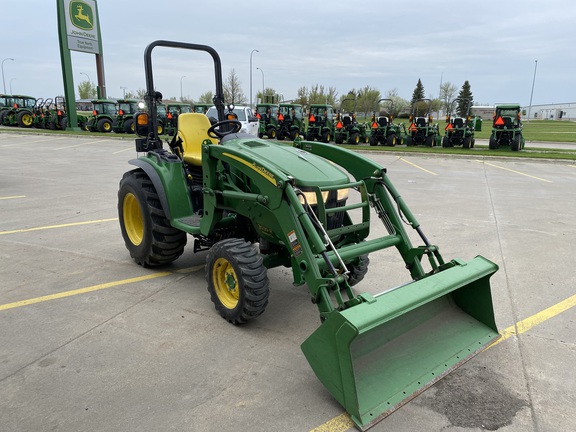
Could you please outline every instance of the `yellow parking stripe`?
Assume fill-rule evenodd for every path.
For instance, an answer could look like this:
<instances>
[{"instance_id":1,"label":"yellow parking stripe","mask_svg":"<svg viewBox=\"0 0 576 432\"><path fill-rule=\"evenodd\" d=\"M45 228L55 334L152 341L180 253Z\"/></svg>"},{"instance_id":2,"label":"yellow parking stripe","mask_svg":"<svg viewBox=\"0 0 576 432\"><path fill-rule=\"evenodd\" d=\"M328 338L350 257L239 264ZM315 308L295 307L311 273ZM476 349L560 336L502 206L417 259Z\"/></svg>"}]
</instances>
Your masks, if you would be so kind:
<instances>
[{"instance_id":1,"label":"yellow parking stripe","mask_svg":"<svg viewBox=\"0 0 576 432\"><path fill-rule=\"evenodd\" d=\"M524 333L537 325L546 321L575 306L576 306L576 294L567 299L552 306L499 332L502 337L487 347L486 350L513 336ZM355 427L347 412L342 414L311 430L310 432L343 432Z\"/></svg>"},{"instance_id":2,"label":"yellow parking stripe","mask_svg":"<svg viewBox=\"0 0 576 432\"><path fill-rule=\"evenodd\" d=\"M508 171L517 174L531 178L539 180L544 182L553 183L552 181L538 177L534 176L518 171L503 167L487 162L481 160L477 160L477 162L482 163L486 165Z\"/></svg>"},{"instance_id":3,"label":"yellow parking stripe","mask_svg":"<svg viewBox=\"0 0 576 432\"><path fill-rule=\"evenodd\" d=\"M31 228L14 230L8 231L0 231L0 235L4 235L34 231L61 228L77 226L83 225L100 223L113 221L117 221L119 218L109 218L107 219L95 220L89 221L79 222L64 224L48 226L43 226Z\"/></svg>"},{"instance_id":4,"label":"yellow parking stripe","mask_svg":"<svg viewBox=\"0 0 576 432\"><path fill-rule=\"evenodd\" d=\"M399 156L398 159L421 170L428 173L432 175L439 175L422 167Z\"/></svg>"},{"instance_id":5,"label":"yellow parking stripe","mask_svg":"<svg viewBox=\"0 0 576 432\"><path fill-rule=\"evenodd\" d=\"M56 141L61 140L66 137L63 136L59 137L44 139L31 141L25 140L27 141L15 143L2 145L2 147L10 147L25 144L25 145L38 143L52 141Z\"/></svg>"},{"instance_id":6,"label":"yellow parking stripe","mask_svg":"<svg viewBox=\"0 0 576 432\"><path fill-rule=\"evenodd\" d=\"M52 300L64 298L77 295L134 283L172 275L176 273L181 274L196 272L206 267L203 265L177 270L173 272L160 272L138 277L105 283L79 289L29 299L0 305L0 311L11 309Z\"/></svg>"},{"instance_id":7,"label":"yellow parking stripe","mask_svg":"<svg viewBox=\"0 0 576 432\"><path fill-rule=\"evenodd\" d=\"M98 140L86 142L68 146L56 148L53 150L61 150L71 148L98 143L104 142L111 141L110 139L105 139L101 140Z\"/></svg>"},{"instance_id":8,"label":"yellow parking stripe","mask_svg":"<svg viewBox=\"0 0 576 432\"><path fill-rule=\"evenodd\" d=\"M19 195L21 196L12 196L0 197L0 200L15 199L19 198L23 198L27 197L24 195Z\"/></svg>"}]
</instances>

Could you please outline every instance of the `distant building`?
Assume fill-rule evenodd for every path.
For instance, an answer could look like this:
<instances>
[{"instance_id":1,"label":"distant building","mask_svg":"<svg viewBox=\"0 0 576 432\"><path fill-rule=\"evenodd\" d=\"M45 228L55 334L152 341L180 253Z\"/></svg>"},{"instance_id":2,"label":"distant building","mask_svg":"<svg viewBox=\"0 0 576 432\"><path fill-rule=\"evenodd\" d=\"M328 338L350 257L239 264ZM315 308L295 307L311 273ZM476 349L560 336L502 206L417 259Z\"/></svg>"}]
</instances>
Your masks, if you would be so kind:
<instances>
[{"instance_id":1,"label":"distant building","mask_svg":"<svg viewBox=\"0 0 576 432\"><path fill-rule=\"evenodd\" d=\"M526 120L530 114L530 119L547 120L555 120L576 121L576 102L572 103L560 103L544 104L528 106L523 106L522 109L523 120Z\"/></svg>"},{"instance_id":2,"label":"distant building","mask_svg":"<svg viewBox=\"0 0 576 432\"><path fill-rule=\"evenodd\" d=\"M480 117L484 120L492 120L495 109L494 106L472 106L471 110L471 114L474 116L478 116Z\"/></svg>"}]
</instances>

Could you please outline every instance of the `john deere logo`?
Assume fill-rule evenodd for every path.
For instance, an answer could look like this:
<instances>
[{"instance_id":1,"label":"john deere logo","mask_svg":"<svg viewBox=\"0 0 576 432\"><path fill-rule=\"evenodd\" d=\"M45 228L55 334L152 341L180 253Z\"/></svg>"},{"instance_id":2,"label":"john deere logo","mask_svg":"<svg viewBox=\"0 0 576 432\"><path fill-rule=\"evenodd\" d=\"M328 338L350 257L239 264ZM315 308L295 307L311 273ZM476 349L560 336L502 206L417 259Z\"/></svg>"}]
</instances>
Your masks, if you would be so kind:
<instances>
[{"instance_id":1,"label":"john deere logo","mask_svg":"<svg viewBox=\"0 0 576 432\"><path fill-rule=\"evenodd\" d=\"M83 30L92 30L94 27L94 16L93 11L91 6L81 1L70 1L70 16L72 24L76 27Z\"/></svg>"}]
</instances>

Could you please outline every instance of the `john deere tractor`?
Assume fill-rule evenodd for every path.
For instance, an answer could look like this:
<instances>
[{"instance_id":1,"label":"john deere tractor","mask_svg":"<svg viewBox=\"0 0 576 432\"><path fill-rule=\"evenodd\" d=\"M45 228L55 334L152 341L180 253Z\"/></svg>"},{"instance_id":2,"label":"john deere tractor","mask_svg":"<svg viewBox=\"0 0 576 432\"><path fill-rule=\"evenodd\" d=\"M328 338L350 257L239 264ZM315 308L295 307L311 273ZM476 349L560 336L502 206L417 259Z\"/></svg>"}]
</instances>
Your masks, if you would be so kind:
<instances>
[{"instance_id":1,"label":"john deere tractor","mask_svg":"<svg viewBox=\"0 0 576 432\"><path fill-rule=\"evenodd\" d=\"M440 145L440 136L438 124L433 124L433 120L431 112L432 99L419 99L412 104L412 112L410 116L410 125L408 129L408 134L406 142L407 146L422 145L432 147Z\"/></svg>"},{"instance_id":2,"label":"john deere tractor","mask_svg":"<svg viewBox=\"0 0 576 432\"><path fill-rule=\"evenodd\" d=\"M194 103L193 106L193 112L205 114L208 110L209 108L213 106L213 104L211 103Z\"/></svg>"},{"instance_id":3,"label":"john deere tractor","mask_svg":"<svg viewBox=\"0 0 576 432\"><path fill-rule=\"evenodd\" d=\"M280 103L278 110L278 128L277 139L282 140L288 137L292 142L301 135L304 131L303 112L302 105L290 103Z\"/></svg>"},{"instance_id":4,"label":"john deere tractor","mask_svg":"<svg viewBox=\"0 0 576 432\"><path fill-rule=\"evenodd\" d=\"M116 101L117 109L113 118L112 127L113 132L118 133L134 133L134 128L133 119L134 113L138 112L138 100L132 99L120 99Z\"/></svg>"},{"instance_id":5,"label":"john deere tractor","mask_svg":"<svg viewBox=\"0 0 576 432\"><path fill-rule=\"evenodd\" d=\"M265 136L268 138L274 139L277 137L278 129L278 103L261 103L256 105L256 116L259 120L259 129L258 136L261 138Z\"/></svg>"},{"instance_id":6,"label":"john deere tractor","mask_svg":"<svg viewBox=\"0 0 576 432\"><path fill-rule=\"evenodd\" d=\"M300 346L317 377L348 412L353 422L363 430L390 414L500 337L494 319L489 279L499 268L481 255L467 262L459 259L444 261L437 246L430 244L415 217L393 185L386 168L357 153L333 145L296 139L292 147L239 132L242 124L225 116L221 60L215 49L204 45L156 40L145 49L146 102L151 109L135 115L137 158L129 161L134 167L121 178L118 194L118 212L122 235L131 258L144 267L162 266L179 259L189 238L194 240L193 252L207 251L205 269L208 292L218 314L231 323L241 325L263 314L270 299L270 285L285 272L269 278L267 270L276 267L290 267L293 285L306 285L319 313L319 328ZM153 85L152 52L157 47L205 51L211 55L215 68L214 102L219 120L212 125L206 116L195 112L179 116L178 131L166 149L157 133L156 105L163 98ZM370 294L360 287L368 272L370 254L389 248L396 249L408 274L408 283L391 288L379 277ZM377 270L385 266L384 254L375 254ZM413 247L410 237L419 238L420 245ZM414 229L414 236L407 236L406 225Z\"/></svg>"},{"instance_id":7,"label":"john deere tractor","mask_svg":"<svg viewBox=\"0 0 576 432\"><path fill-rule=\"evenodd\" d=\"M345 103L347 101L353 101L354 105L353 110L343 114L341 114L342 108L338 113L335 120L335 143L338 144L346 143L358 145L361 142L365 143L369 142L369 130L366 125L357 121L356 116L356 98L345 98L341 104L341 108Z\"/></svg>"},{"instance_id":8,"label":"john deere tractor","mask_svg":"<svg viewBox=\"0 0 576 432\"><path fill-rule=\"evenodd\" d=\"M312 104L309 106L308 119L308 125L306 135L306 139L310 141L318 140L324 143L330 142L333 138L335 134L334 121L334 114L333 107L328 104Z\"/></svg>"},{"instance_id":9,"label":"john deere tractor","mask_svg":"<svg viewBox=\"0 0 576 432\"><path fill-rule=\"evenodd\" d=\"M380 99L376 104L371 120L371 131L369 139L370 146L376 146L379 144L388 146L403 145L407 135L404 123L396 124L393 123L393 114L394 104L392 99ZM388 112L380 112L380 104L387 101L390 101Z\"/></svg>"},{"instance_id":10,"label":"john deere tractor","mask_svg":"<svg viewBox=\"0 0 576 432\"><path fill-rule=\"evenodd\" d=\"M181 102L170 102L166 104L167 114L166 132L169 136L173 136L177 130L177 124L179 115L184 113L188 113L192 112L192 107L190 104Z\"/></svg>"},{"instance_id":11,"label":"john deere tractor","mask_svg":"<svg viewBox=\"0 0 576 432\"><path fill-rule=\"evenodd\" d=\"M522 150L525 146L525 140L522 134L521 110L520 105L514 104L508 104L504 105L496 105L493 117L492 133L489 140L489 149L495 150L502 146L509 147L513 151L517 151Z\"/></svg>"},{"instance_id":12,"label":"john deere tractor","mask_svg":"<svg viewBox=\"0 0 576 432\"><path fill-rule=\"evenodd\" d=\"M2 114L0 120L2 121L2 125L7 126L18 126L24 128L31 128L34 123L34 107L36 103L36 98L30 96L18 95L11 95L10 98L12 105L6 109L2 110Z\"/></svg>"},{"instance_id":13,"label":"john deere tractor","mask_svg":"<svg viewBox=\"0 0 576 432\"><path fill-rule=\"evenodd\" d=\"M108 133L112 131L113 124L116 113L116 100L98 99L96 100L92 100L93 109L92 114L88 119L85 125L84 129L93 132L99 132Z\"/></svg>"},{"instance_id":14,"label":"john deere tractor","mask_svg":"<svg viewBox=\"0 0 576 432\"><path fill-rule=\"evenodd\" d=\"M475 129L470 114L471 105L472 101L468 101L465 116L457 116L453 117L454 109L457 105L460 99L455 99L450 103L446 119L445 135L442 139L442 147L452 147L462 145L462 147L466 149L473 148L475 143Z\"/></svg>"}]
</instances>

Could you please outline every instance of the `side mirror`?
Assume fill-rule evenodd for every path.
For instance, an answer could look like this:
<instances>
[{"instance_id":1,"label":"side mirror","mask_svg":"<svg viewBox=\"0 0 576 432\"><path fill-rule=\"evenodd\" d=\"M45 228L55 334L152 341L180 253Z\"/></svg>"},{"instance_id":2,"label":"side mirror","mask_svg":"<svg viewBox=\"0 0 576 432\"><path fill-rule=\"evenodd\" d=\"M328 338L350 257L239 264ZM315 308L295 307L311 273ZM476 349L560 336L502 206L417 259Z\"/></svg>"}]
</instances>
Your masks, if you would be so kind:
<instances>
[{"instance_id":1,"label":"side mirror","mask_svg":"<svg viewBox=\"0 0 576 432\"><path fill-rule=\"evenodd\" d=\"M145 112L138 112L134 115L135 133L139 136L148 136L149 132L149 115Z\"/></svg>"}]
</instances>

